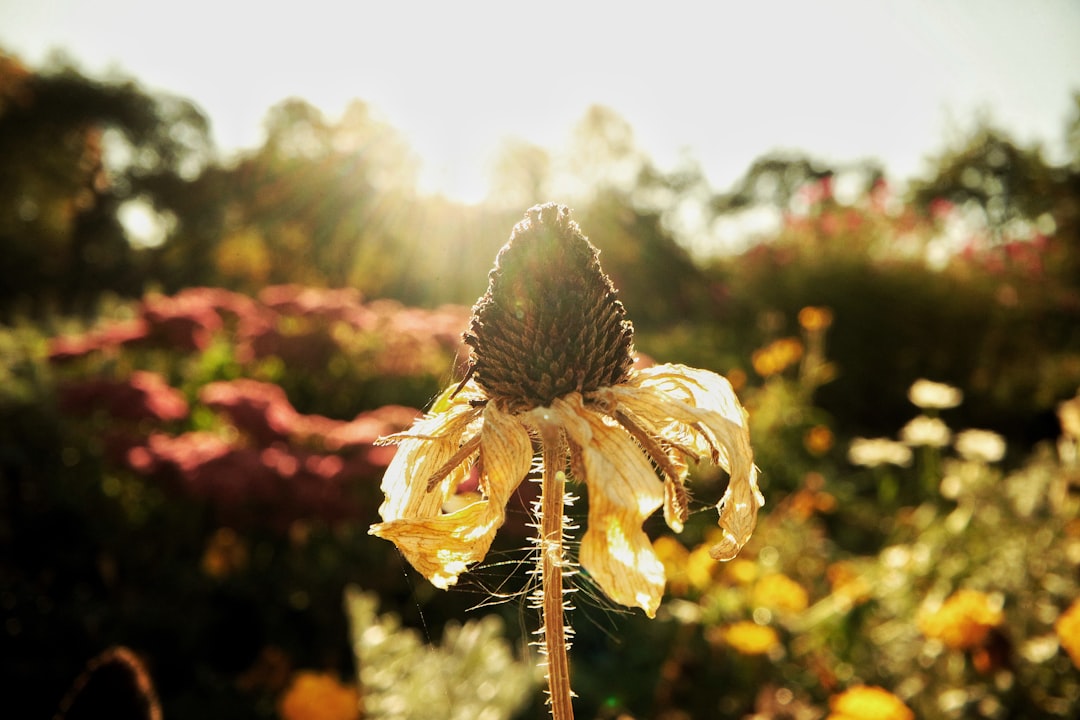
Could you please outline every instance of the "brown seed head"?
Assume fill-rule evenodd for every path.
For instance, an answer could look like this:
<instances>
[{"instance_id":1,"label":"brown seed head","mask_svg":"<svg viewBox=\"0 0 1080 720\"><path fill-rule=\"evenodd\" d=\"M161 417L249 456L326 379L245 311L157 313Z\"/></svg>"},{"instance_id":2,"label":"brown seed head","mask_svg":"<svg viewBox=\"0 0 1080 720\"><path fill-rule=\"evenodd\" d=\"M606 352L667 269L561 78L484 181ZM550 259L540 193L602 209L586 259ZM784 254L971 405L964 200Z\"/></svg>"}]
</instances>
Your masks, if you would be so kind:
<instances>
[{"instance_id":1,"label":"brown seed head","mask_svg":"<svg viewBox=\"0 0 1080 720\"><path fill-rule=\"evenodd\" d=\"M465 340L472 348L470 372L488 396L514 412L549 405L554 399L575 391L584 393L627 380L633 363L633 329L611 281L599 266L598 251L582 233L565 206L550 203L530 208L496 258L486 293L477 301Z\"/></svg>"}]
</instances>

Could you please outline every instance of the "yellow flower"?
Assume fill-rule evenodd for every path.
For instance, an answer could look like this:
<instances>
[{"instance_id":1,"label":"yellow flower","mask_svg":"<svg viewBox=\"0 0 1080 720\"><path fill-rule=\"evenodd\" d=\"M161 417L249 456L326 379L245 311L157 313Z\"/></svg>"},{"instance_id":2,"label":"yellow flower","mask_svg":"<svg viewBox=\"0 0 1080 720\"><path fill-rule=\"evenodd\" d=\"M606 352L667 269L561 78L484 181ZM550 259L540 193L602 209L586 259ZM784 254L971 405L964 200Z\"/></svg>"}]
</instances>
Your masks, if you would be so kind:
<instances>
[{"instance_id":1,"label":"yellow flower","mask_svg":"<svg viewBox=\"0 0 1080 720\"><path fill-rule=\"evenodd\" d=\"M700 545L691 552L687 560L686 573L690 586L699 591L707 590L713 583L716 565L711 554L711 549L709 545Z\"/></svg>"},{"instance_id":2,"label":"yellow flower","mask_svg":"<svg viewBox=\"0 0 1080 720\"><path fill-rule=\"evenodd\" d=\"M798 582L781 573L774 573L760 578L755 585L753 590L752 599L755 606L791 613L797 613L808 608L808 593Z\"/></svg>"},{"instance_id":3,"label":"yellow flower","mask_svg":"<svg viewBox=\"0 0 1080 720\"><path fill-rule=\"evenodd\" d=\"M665 569L642 526L645 519L662 506L666 523L678 533L688 513L685 483L690 463L708 459L730 473L729 487L717 505L722 538L710 551L713 559L731 560L749 538L763 500L757 486L745 413L727 380L711 372L673 364L634 369L631 326L609 278L602 272L594 249L562 206L550 204L531 208L498 255L485 295L477 302L465 341L473 348L467 376L459 385L446 389L429 414L389 441L400 445L381 483L386 498L371 533L394 542L412 565L440 589L455 583L461 573L484 557L505 517L505 504L532 469L537 451L554 472L584 484L589 494L588 526L581 540L579 562L611 600L655 614L665 586ZM478 469L480 497L466 506L446 511L457 487L474 467Z\"/></svg>"},{"instance_id":4,"label":"yellow flower","mask_svg":"<svg viewBox=\"0 0 1080 720\"><path fill-rule=\"evenodd\" d=\"M685 595L689 588L689 579L687 569L690 552L681 542L671 535L665 535L658 538L653 544L654 550L664 567L669 591L673 594L678 596Z\"/></svg>"},{"instance_id":5,"label":"yellow flower","mask_svg":"<svg viewBox=\"0 0 1080 720\"><path fill-rule=\"evenodd\" d=\"M308 671L297 672L279 701L279 713L283 720L357 720L360 716L360 701L359 694L355 687L345 685L330 675Z\"/></svg>"},{"instance_id":6,"label":"yellow flower","mask_svg":"<svg viewBox=\"0 0 1080 720\"><path fill-rule=\"evenodd\" d=\"M750 621L739 621L720 629L718 633L711 633L710 638L721 641L743 655L764 655L769 653L775 648L779 646L779 636L773 628Z\"/></svg>"},{"instance_id":7,"label":"yellow flower","mask_svg":"<svg viewBox=\"0 0 1080 720\"><path fill-rule=\"evenodd\" d=\"M992 629L1001 625L1005 619L999 603L986 594L975 590L960 590L949 597L941 607L935 611L923 613L918 620L918 626L926 637L939 640L949 648L963 650L982 645Z\"/></svg>"},{"instance_id":8,"label":"yellow flower","mask_svg":"<svg viewBox=\"0 0 1080 720\"><path fill-rule=\"evenodd\" d=\"M739 585L747 585L755 580L758 575L758 566L754 561L746 559L738 559L728 564L725 568L724 576L732 582Z\"/></svg>"},{"instance_id":9,"label":"yellow flower","mask_svg":"<svg viewBox=\"0 0 1080 720\"><path fill-rule=\"evenodd\" d=\"M1066 651L1076 667L1080 669L1080 599L1078 599L1055 621L1055 629L1061 645Z\"/></svg>"},{"instance_id":10,"label":"yellow flower","mask_svg":"<svg viewBox=\"0 0 1080 720\"><path fill-rule=\"evenodd\" d=\"M825 720L914 720L914 713L897 697L883 688L872 686L855 686L830 699L831 714Z\"/></svg>"}]
</instances>

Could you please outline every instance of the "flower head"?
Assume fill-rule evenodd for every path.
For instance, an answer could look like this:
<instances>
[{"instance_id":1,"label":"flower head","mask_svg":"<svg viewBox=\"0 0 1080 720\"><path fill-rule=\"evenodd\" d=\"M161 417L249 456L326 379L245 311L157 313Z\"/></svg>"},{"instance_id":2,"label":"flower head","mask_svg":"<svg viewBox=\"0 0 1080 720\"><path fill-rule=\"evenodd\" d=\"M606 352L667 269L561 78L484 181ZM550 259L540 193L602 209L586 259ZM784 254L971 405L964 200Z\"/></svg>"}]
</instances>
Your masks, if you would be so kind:
<instances>
[{"instance_id":1,"label":"flower head","mask_svg":"<svg viewBox=\"0 0 1080 720\"><path fill-rule=\"evenodd\" d=\"M955 407L961 404L963 397L962 391L952 386L924 379L919 379L913 383L908 392L909 400L915 405L924 409L946 409Z\"/></svg>"},{"instance_id":2,"label":"flower head","mask_svg":"<svg viewBox=\"0 0 1080 720\"><path fill-rule=\"evenodd\" d=\"M780 645L780 639L776 631L771 627L758 624L752 621L747 620L735 622L722 628L717 632L710 633L710 639L724 643L743 655L767 655Z\"/></svg>"},{"instance_id":3,"label":"flower head","mask_svg":"<svg viewBox=\"0 0 1080 720\"><path fill-rule=\"evenodd\" d=\"M946 424L940 419L923 415L919 415L907 423L900 431L900 437L905 444L912 446L944 447L949 444L952 438L952 433Z\"/></svg>"},{"instance_id":4,"label":"flower head","mask_svg":"<svg viewBox=\"0 0 1080 720\"><path fill-rule=\"evenodd\" d=\"M343 684L336 678L328 674L309 671L303 671L296 674L278 703L279 715L286 720L357 720L361 714L361 702L359 694L355 687Z\"/></svg>"},{"instance_id":5,"label":"flower head","mask_svg":"<svg viewBox=\"0 0 1080 720\"><path fill-rule=\"evenodd\" d=\"M387 439L400 445L381 485L386 497L371 533L394 542L412 565L437 586L445 588L485 555L505 517L505 504L531 470L538 452L557 471L586 486L590 505L587 529L581 541L579 562L612 600L655 614L665 586L665 569L642 527L644 520L661 506L668 526L679 532L689 510L685 482L691 462L710 460L730 473L729 487L717 505L722 536L710 554L721 561L734 557L750 536L763 500L757 487L745 412L727 380L711 372L670 364L636 370L633 365L633 328L612 284L599 265L597 250L583 235L566 207L549 204L531 208L499 253L486 292L477 303L465 339L472 349L468 373L461 383L446 390L429 413L405 432ZM474 470L479 479L479 497L463 507L447 506L458 487Z\"/></svg>"},{"instance_id":6,"label":"flower head","mask_svg":"<svg viewBox=\"0 0 1080 720\"><path fill-rule=\"evenodd\" d=\"M909 447L901 443L885 438L856 438L850 443L848 456L851 463L855 465L870 467L875 467L886 464L892 464L900 466L909 466L912 460L912 453Z\"/></svg>"},{"instance_id":7,"label":"flower head","mask_svg":"<svg viewBox=\"0 0 1080 720\"><path fill-rule=\"evenodd\" d=\"M1000 461L1004 457L1006 450L1005 439L1000 435L992 431L975 429L961 431L955 438L955 448L962 457L968 460L989 463Z\"/></svg>"},{"instance_id":8,"label":"flower head","mask_svg":"<svg viewBox=\"0 0 1080 720\"><path fill-rule=\"evenodd\" d=\"M984 643L992 629L1001 625L1004 621L1004 616L999 602L987 594L978 591L965 589L952 594L940 608L935 611L922 614L918 620L919 629L928 637L939 640L947 647L960 650L976 647Z\"/></svg>"},{"instance_id":9,"label":"flower head","mask_svg":"<svg viewBox=\"0 0 1080 720\"><path fill-rule=\"evenodd\" d=\"M855 686L831 698L830 703L831 713L825 720L913 720L914 714L899 698L881 687L873 686Z\"/></svg>"}]
</instances>

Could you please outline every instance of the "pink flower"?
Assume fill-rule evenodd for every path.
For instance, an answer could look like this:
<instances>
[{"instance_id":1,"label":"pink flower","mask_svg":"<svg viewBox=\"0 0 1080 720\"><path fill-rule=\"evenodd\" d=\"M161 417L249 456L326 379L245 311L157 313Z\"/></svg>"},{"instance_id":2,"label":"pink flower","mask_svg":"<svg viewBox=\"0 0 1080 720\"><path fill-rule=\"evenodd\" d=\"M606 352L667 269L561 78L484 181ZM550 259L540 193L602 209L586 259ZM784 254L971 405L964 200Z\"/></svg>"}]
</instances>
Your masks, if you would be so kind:
<instances>
[{"instance_id":1,"label":"pink flower","mask_svg":"<svg viewBox=\"0 0 1080 720\"><path fill-rule=\"evenodd\" d=\"M159 344L180 350L204 350L209 344L214 333L222 329L222 321L209 298L199 294L190 292L172 297L162 296L149 296L143 299L142 316L150 328L151 339Z\"/></svg>"},{"instance_id":2,"label":"pink flower","mask_svg":"<svg viewBox=\"0 0 1080 720\"><path fill-rule=\"evenodd\" d=\"M162 376L148 371L135 371L128 379L117 381L97 378L67 385L60 391L60 407L65 411L81 415L102 409L116 419L136 421L144 420L175 421L186 418L188 414L188 405L182 393L168 385Z\"/></svg>"},{"instance_id":3,"label":"pink flower","mask_svg":"<svg viewBox=\"0 0 1080 720\"><path fill-rule=\"evenodd\" d=\"M49 340L48 359L58 363L73 360L97 351L112 351L145 340L149 332L149 327L142 318L130 321L111 323L79 336L60 336Z\"/></svg>"},{"instance_id":4,"label":"pink flower","mask_svg":"<svg viewBox=\"0 0 1080 720\"><path fill-rule=\"evenodd\" d=\"M298 414L287 398L283 389L274 384L246 379L210 383L200 390L199 399L203 404L226 415L236 428L252 438L257 444L264 445L287 439L293 431L297 421Z\"/></svg>"}]
</instances>

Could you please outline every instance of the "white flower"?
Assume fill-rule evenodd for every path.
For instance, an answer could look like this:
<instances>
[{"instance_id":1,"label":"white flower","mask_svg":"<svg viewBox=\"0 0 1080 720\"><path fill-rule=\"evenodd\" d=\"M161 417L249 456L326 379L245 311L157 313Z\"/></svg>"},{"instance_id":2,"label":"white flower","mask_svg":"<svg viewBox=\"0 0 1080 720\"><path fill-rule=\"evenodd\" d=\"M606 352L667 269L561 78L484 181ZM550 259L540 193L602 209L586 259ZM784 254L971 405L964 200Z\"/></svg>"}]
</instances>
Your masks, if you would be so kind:
<instances>
[{"instance_id":1,"label":"white flower","mask_svg":"<svg viewBox=\"0 0 1080 720\"><path fill-rule=\"evenodd\" d=\"M993 463L999 461L1004 457L1006 449L1005 439L1000 435L992 431L975 429L971 429L958 433L953 446L964 459L986 463Z\"/></svg>"},{"instance_id":2,"label":"white flower","mask_svg":"<svg viewBox=\"0 0 1080 720\"><path fill-rule=\"evenodd\" d=\"M946 424L938 418L932 418L924 415L920 415L910 421L901 429L900 434L902 442L910 446L921 446L942 447L948 445L952 435L950 430Z\"/></svg>"},{"instance_id":3,"label":"white flower","mask_svg":"<svg viewBox=\"0 0 1080 720\"><path fill-rule=\"evenodd\" d=\"M909 389L908 398L915 405L924 409L946 409L955 407L961 404L963 397L962 391L952 386L919 378Z\"/></svg>"},{"instance_id":4,"label":"white flower","mask_svg":"<svg viewBox=\"0 0 1080 720\"><path fill-rule=\"evenodd\" d=\"M856 438L850 443L848 456L850 463L861 466L874 467L885 464L891 464L901 466L909 466L912 460L912 453L909 447L899 442L883 438Z\"/></svg>"}]
</instances>

